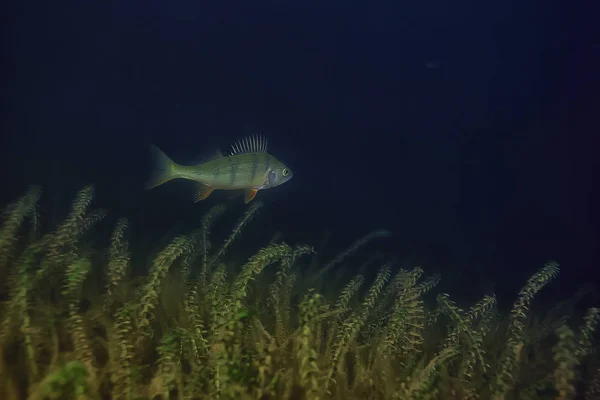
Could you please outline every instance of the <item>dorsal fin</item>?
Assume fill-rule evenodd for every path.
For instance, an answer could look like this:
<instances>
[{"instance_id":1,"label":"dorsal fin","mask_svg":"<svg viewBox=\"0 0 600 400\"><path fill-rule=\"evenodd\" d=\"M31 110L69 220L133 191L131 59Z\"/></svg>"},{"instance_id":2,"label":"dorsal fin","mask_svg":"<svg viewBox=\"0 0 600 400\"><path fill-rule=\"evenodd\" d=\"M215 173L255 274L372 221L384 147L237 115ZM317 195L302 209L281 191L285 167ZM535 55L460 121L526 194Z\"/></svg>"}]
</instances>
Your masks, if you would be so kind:
<instances>
[{"instance_id":1,"label":"dorsal fin","mask_svg":"<svg viewBox=\"0 0 600 400\"><path fill-rule=\"evenodd\" d=\"M204 162L224 157L220 150L216 149L211 153L204 154L202 157Z\"/></svg>"},{"instance_id":2,"label":"dorsal fin","mask_svg":"<svg viewBox=\"0 0 600 400\"><path fill-rule=\"evenodd\" d=\"M200 154L199 156L192 160L191 165L201 164L209 161L224 157L220 150L216 149L211 152Z\"/></svg>"},{"instance_id":3,"label":"dorsal fin","mask_svg":"<svg viewBox=\"0 0 600 400\"><path fill-rule=\"evenodd\" d=\"M240 154L255 153L267 153L267 139L262 136L256 135L248 137L242 139L232 145L229 155L231 156Z\"/></svg>"}]
</instances>

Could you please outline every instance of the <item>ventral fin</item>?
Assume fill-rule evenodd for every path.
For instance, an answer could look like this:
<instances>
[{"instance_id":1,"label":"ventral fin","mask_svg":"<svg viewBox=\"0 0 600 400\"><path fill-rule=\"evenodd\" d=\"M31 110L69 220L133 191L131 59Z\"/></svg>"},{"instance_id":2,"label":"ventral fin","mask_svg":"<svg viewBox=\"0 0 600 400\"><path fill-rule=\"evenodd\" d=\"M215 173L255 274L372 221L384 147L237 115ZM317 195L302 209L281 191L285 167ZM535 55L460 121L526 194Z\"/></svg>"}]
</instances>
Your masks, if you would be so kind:
<instances>
[{"instance_id":1,"label":"ventral fin","mask_svg":"<svg viewBox=\"0 0 600 400\"><path fill-rule=\"evenodd\" d=\"M194 202L198 202L199 201L204 200L210 196L210 194L215 190L209 186L206 185L201 183L197 183L197 187L195 192L194 193Z\"/></svg>"},{"instance_id":2,"label":"ventral fin","mask_svg":"<svg viewBox=\"0 0 600 400\"><path fill-rule=\"evenodd\" d=\"M267 153L267 140L265 137L256 135L244 138L233 144L230 151L229 156L252 153Z\"/></svg>"},{"instance_id":3,"label":"ventral fin","mask_svg":"<svg viewBox=\"0 0 600 400\"><path fill-rule=\"evenodd\" d=\"M246 204L253 200L255 197L258 191L258 189L247 189L245 193L245 199L244 199Z\"/></svg>"}]
</instances>

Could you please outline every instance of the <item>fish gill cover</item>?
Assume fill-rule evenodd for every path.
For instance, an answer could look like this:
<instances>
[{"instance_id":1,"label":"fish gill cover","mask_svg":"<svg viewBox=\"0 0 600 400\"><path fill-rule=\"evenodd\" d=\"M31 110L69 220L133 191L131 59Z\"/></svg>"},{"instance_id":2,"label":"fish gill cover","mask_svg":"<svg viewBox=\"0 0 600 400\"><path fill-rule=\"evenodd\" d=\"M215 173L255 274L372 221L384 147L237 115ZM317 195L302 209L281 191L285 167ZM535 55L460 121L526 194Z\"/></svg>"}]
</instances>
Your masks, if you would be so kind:
<instances>
[{"instance_id":1,"label":"fish gill cover","mask_svg":"<svg viewBox=\"0 0 600 400\"><path fill-rule=\"evenodd\" d=\"M94 186L86 186L76 194L69 213L55 227L45 227L37 212L41 189L34 187L6 208L0 230L0 294L3 300L0 310L0 396L1 400L34 399L532 399L599 398L600 374L589 358L595 347L592 338L600 318L600 309L591 308L573 325L566 323L568 306L577 296L557 304L545 313L531 311L536 294L557 277L560 267L554 262L545 263L523 286L507 315L497 308L495 295L487 295L474 304L460 308L450 295L435 290L441 276L428 274L420 267L401 268L393 261L374 255L352 275L339 265L354 263L353 255L369 243L384 240L390 233L382 229L365 235L332 260L322 260L309 244L283 243L277 235L245 261L231 253L259 217L260 201L252 202L226 237L213 237L213 229L227 211L222 204L211 208L196 229L173 238L167 245L136 256L130 252L128 233L136 228L125 219L111 220L105 210L93 209ZM98 223L113 225L107 248L96 245ZM131 273L136 259L147 271L139 277Z\"/></svg>"}]
</instances>

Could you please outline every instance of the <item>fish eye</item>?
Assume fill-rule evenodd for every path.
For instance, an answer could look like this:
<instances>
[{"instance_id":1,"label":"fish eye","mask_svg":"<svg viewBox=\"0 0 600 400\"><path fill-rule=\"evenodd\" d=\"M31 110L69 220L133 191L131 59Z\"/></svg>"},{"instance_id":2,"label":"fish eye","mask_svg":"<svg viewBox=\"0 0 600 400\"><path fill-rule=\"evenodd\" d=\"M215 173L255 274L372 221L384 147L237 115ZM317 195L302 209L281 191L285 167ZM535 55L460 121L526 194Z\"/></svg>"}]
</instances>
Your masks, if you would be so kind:
<instances>
[{"instance_id":1,"label":"fish eye","mask_svg":"<svg viewBox=\"0 0 600 400\"><path fill-rule=\"evenodd\" d=\"M289 175L290 171L288 168L284 168L282 171L282 175L285 177L287 177Z\"/></svg>"}]
</instances>

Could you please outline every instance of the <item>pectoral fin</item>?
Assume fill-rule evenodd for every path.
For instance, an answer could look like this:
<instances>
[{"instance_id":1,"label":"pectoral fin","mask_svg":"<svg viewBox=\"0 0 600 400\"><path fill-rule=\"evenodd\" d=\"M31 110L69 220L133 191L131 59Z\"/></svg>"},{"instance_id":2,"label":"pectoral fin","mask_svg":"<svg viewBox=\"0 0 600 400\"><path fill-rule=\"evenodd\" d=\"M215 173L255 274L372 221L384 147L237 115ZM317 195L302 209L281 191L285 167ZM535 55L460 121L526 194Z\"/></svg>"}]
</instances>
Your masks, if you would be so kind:
<instances>
[{"instance_id":1,"label":"pectoral fin","mask_svg":"<svg viewBox=\"0 0 600 400\"><path fill-rule=\"evenodd\" d=\"M210 196L210 194L215 190L209 186L206 185L201 183L197 183L197 188L194 194L194 202L198 202L199 201L204 200Z\"/></svg>"},{"instance_id":2,"label":"pectoral fin","mask_svg":"<svg viewBox=\"0 0 600 400\"><path fill-rule=\"evenodd\" d=\"M255 197L258 191L258 189L248 189L245 193L245 202L246 204L253 200Z\"/></svg>"}]
</instances>

